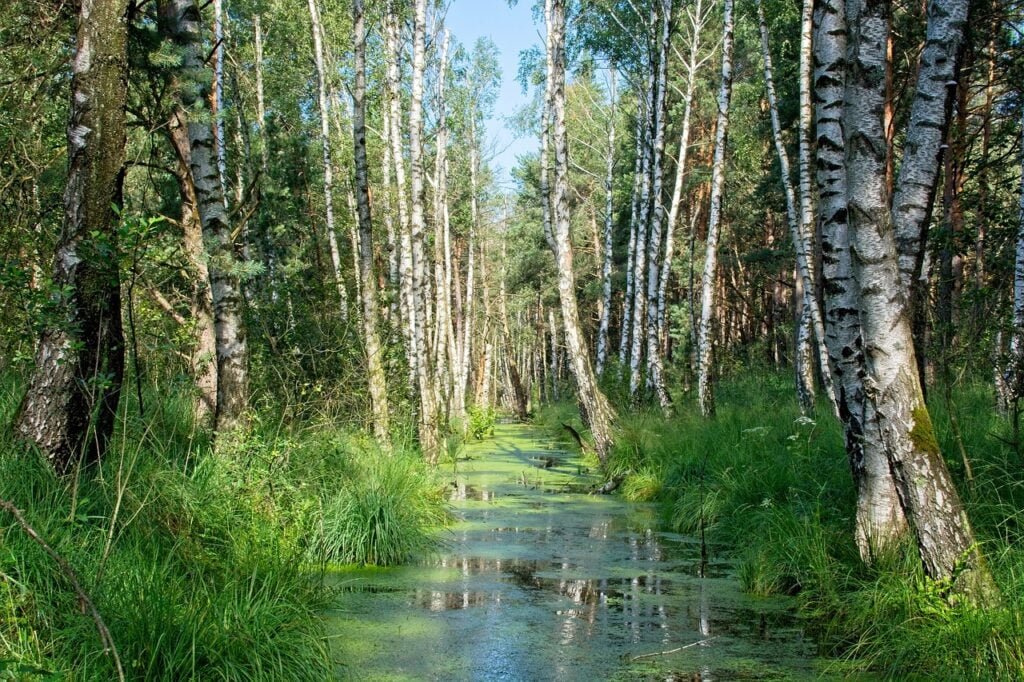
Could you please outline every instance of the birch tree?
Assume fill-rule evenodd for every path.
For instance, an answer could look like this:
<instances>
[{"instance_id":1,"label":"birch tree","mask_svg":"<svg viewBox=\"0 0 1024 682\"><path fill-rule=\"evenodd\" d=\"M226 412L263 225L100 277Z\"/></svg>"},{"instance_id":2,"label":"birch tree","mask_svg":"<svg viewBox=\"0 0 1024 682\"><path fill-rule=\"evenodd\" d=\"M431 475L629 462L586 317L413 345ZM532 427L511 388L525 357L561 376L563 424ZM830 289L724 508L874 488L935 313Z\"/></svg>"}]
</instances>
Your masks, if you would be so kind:
<instances>
[{"instance_id":1,"label":"birch tree","mask_svg":"<svg viewBox=\"0 0 1024 682\"><path fill-rule=\"evenodd\" d=\"M704 60L700 58L701 44L701 34L709 18L712 3L705 4L704 0L695 0L692 8L688 8L687 17L690 25L689 48L683 67L686 73L686 82L683 98L684 111L681 126L673 189L665 231L665 245L664 266L660 272L657 300L657 330L663 354L667 345L667 313L666 298L668 283L672 273L672 264L675 250L674 241L676 227L682 203L684 180L686 176L692 113L697 80L697 72Z\"/></svg>"},{"instance_id":2,"label":"birch tree","mask_svg":"<svg viewBox=\"0 0 1024 682\"><path fill-rule=\"evenodd\" d=\"M248 350L241 284L232 228L225 206L216 158L215 136L210 115L211 104L207 95L213 81L212 74L208 80L199 22L200 14L194 0L167 0L160 13L164 31L182 50L182 71L202 80L191 87L182 87L178 94L180 104L179 121L186 121L190 152L189 163L208 262L215 335L217 374L217 402L213 425L217 433L227 433L245 425L249 404L249 383Z\"/></svg>"},{"instance_id":3,"label":"birch tree","mask_svg":"<svg viewBox=\"0 0 1024 682\"><path fill-rule=\"evenodd\" d=\"M411 312L415 320L415 363L419 392L419 427L420 445L426 460L435 464L440 453L440 426L438 421L433 369L428 350L427 311L428 301L426 259L424 246L425 218L425 186L423 130L423 104L426 27L426 0L415 0L414 17L412 79L412 97L409 117L410 139L411 198L410 233L412 264L412 289L414 306Z\"/></svg>"},{"instance_id":4,"label":"birch tree","mask_svg":"<svg viewBox=\"0 0 1024 682\"><path fill-rule=\"evenodd\" d=\"M611 314L612 288L611 280L613 255L613 187L615 164L615 143L617 93L616 88L615 66L613 64L609 71L609 108L607 126L607 142L605 158L605 176L604 180L605 202L603 233L603 255L601 271L601 281L602 299L596 348L596 371L599 376L603 374L608 355L609 337L609 325Z\"/></svg>"},{"instance_id":5,"label":"birch tree","mask_svg":"<svg viewBox=\"0 0 1024 682\"><path fill-rule=\"evenodd\" d=\"M553 192L550 201L553 211L553 235L556 245L555 252L558 274L558 284L566 346L575 378L583 415L593 435L597 454L602 463L606 462L613 444L612 424L615 414L597 384L586 346L581 333L576 294L568 199L568 150L565 120L565 78L566 64L565 41L565 0L549 0L550 4L546 17L549 47L552 64L550 83L550 98L546 104L553 127L553 141L555 160L555 176Z\"/></svg>"},{"instance_id":6,"label":"birch tree","mask_svg":"<svg viewBox=\"0 0 1024 682\"><path fill-rule=\"evenodd\" d=\"M725 0L724 5L721 74L718 102L715 145L713 159L710 204L704 268L702 277L701 314L698 336L697 352L698 364L698 398L702 414L709 416L714 415L712 325L715 303L715 287L717 275L718 244L720 233L729 111L732 89L732 54L734 39L733 0Z\"/></svg>"},{"instance_id":7,"label":"birch tree","mask_svg":"<svg viewBox=\"0 0 1024 682\"><path fill-rule=\"evenodd\" d=\"M389 416L386 381L381 348L377 327L378 306L376 278L374 272L373 244L366 139L366 31L363 0L353 0L355 75L353 91L353 129L356 199L358 211L359 235L359 274L364 344L367 362L367 375L375 435L379 442L386 447L389 443Z\"/></svg>"},{"instance_id":8,"label":"birch tree","mask_svg":"<svg viewBox=\"0 0 1024 682\"><path fill-rule=\"evenodd\" d=\"M122 0L83 0L79 8L76 42L71 67L71 102L67 126L68 173L63 200L63 223L53 263L53 284L67 294L55 300L57 315L43 331L35 352L35 367L14 423L15 435L39 448L59 475L69 473L79 462L92 463L101 459L113 431L124 368L124 345L121 318L120 279L116 255L118 218L115 207L120 205L125 149L125 94L127 90L127 3Z\"/></svg>"},{"instance_id":9,"label":"birch tree","mask_svg":"<svg viewBox=\"0 0 1024 682\"><path fill-rule=\"evenodd\" d=\"M320 120L320 136L323 165L323 182L326 228L332 263L335 286L339 297L341 318L347 321L348 309L348 295L343 276L333 203L333 166L330 136L330 101L324 50L322 24L316 0L308 0L314 49L314 59L317 75L317 103Z\"/></svg>"},{"instance_id":10,"label":"birch tree","mask_svg":"<svg viewBox=\"0 0 1024 682\"><path fill-rule=\"evenodd\" d=\"M850 60L843 115L846 148L847 200L852 246L859 257L854 261L867 374L865 386L864 440L885 449L900 503L914 533L926 574L933 579L948 581L953 591L976 603L986 603L996 598L996 591L937 443L917 372L909 315L905 304L907 291L901 282L894 213L890 212L885 183L885 135L884 114L886 49L890 27L890 3L867 3L862 0L849 1L847 22L850 32L848 51ZM933 0L929 7L929 35L935 18L941 23L950 16L966 16L966 4L960 0ZM941 58L955 60L957 55L946 52ZM924 68L919 76L928 77Z\"/></svg>"},{"instance_id":11,"label":"birch tree","mask_svg":"<svg viewBox=\"0 0 1024 682\"><path fill-rule=\"evenodd\" d=\"M651 217L647 279L647 319L646 323L647 345L647 383L653 389L663 411L669 411L670 402L664 381L660 337L658 333L658 296L661 270L670 267L668 260L661 264L662 230L665 220L665 209L662 199L664 175L663 162L665 139L670 33L672 14L672 0L661 0L661 30L658 45L658 68L652 121L653 135L651 154Z\"/></svg>"},{"instance_id":12,"label":"birch tree","mask_svg":"<svg viewBox=\"0 0 1024 682\"><path fill-rule=\"evenodd\" d=\"M808 326L813 326L826 392L834 406L835 402L821 310L814 292L816 291L811 244L815 218L811 194L809 153L810 96L811 3L805 1L801 17L801 51L799 145L799 177L800 181L799 205L797 201L797 192L792 183L791 167L782 132L774 83L768 28L764 14L763 3L759 0L757 6L766 88L773 134L786 199L787 217L795 252L800 298L795 297L797 306L801 311L797 344L796 363L797 393L802 412L810 415L814 410L814 390L813 367L806 364L810 359L801 351L802 339L808 340Z\"/></svg>"}]
</instances>

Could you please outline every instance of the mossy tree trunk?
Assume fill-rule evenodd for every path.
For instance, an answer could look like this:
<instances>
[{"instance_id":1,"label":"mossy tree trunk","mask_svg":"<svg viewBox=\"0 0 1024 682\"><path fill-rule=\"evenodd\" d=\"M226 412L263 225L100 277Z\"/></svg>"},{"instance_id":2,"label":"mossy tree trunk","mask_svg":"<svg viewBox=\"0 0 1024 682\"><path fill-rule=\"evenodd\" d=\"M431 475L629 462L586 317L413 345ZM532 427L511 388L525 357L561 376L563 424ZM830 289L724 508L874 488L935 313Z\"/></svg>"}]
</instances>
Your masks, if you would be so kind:
<instances>
[{"instance_id":1,"label":"mossy tree trunk","mask_svg":"<svg viewBox=\"0 0 1024 682\"><path fill-rule=\"evenodd\" d=\"M119 219L114 207L120 205L125 155L125 102L127 87L127 3L123 0L82 0L79 10L76 47L72 62L71 101L67 132L69 158L62 230L54 258L55 317L49 321L36 348L35 367L14 424L16 435L40 448L58 473L68 473L79 461L94 462L101 458L113 431L123 375L124 355L117 238Z\"/></svg>"}]
</instances>

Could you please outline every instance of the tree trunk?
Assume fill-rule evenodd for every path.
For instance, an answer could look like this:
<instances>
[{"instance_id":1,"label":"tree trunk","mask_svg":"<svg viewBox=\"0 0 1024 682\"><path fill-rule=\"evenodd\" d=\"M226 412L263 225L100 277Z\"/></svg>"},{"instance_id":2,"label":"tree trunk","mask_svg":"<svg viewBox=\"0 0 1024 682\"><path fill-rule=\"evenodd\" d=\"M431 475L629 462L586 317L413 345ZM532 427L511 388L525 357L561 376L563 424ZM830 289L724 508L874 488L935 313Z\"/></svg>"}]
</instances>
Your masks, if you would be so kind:
<instances>
[{"instance_id":1,"label":"tree trunk","mask_svg":"<svg viewBox=\"0 0 1024 682\"><path fill-rule=\"evenodd\" d=\"M60 323L45 328L36 350L35 367L14 423L14 434L40 448L59 475L70 472L78 462L91 463L100 460L113 432L124 368L124 347L121 317L119 266L116 258L118 218L114 208L120 205L125 153L125 94L127 90L127 3L122 0L83 0L80 6L76 45L72 62L71 101L67 130L68 150L68 177L63 199L64 218L54 260L53 286L69 294L58 299Z\"/></svg>"},{"instance_id":2,"label":"tree trunk","mask_svg":"<svg viewBox=\"0 0 1024 682\"><path fill-rule=\"evenodd\" d=\"M866 375L864 440L885 449L902 507L914 531L925 572L933 580L949 580L951 590L978 604L996 598L996 589L984 562L937 442L917 375L909 312L905 304L906 286L902 286L896 235L885 186L884 79L890 3L867 3L862 0L849 0L847 21L850 28L850 64L843 119L846 141L847 193L852 245L858 256L855 262L865 354ZM957 11L958 0L934 0L930 8L929 35L933 34L932 17L939 17L939 24ZM938 170L921 168L916 176L903 165L898 179L935 176ZM922 117L919 113L910 126L943 124L941 118ZM946 51L944 58L952 62L956 55ZM908 138L922 139L911 129ZM937 167L937 154L930 161Z\"/></svg>"},{"instance_id":3,"label":"tree trunk","mask_svg":"<svg viewBox=\"0 0 1024 682\"><path fill-rule=\"evenodd\" d=\"M640 387L642 355L646 339L646 276L648 265L648 240L650 231L652 147L655 94L655 67L653 54L649 48L647 61L648 75L644 96L643 115L638 117L644 122L641 128L642 147L639 200L637 206L637 224L636 241L633 268L634 288L630 356L630 397L635 400Z\"/></svg>"},{"instance_id":4,"label":"tree trunk","mask_svg":"<svg viewBox=\"0 0 1024 682\"><path fill-rule=\"evenodd\" d=\"M661 272L670 268L668 260L661 264L662 228L665 222L665 211L662 199L664 175L663 155L664 157L668 77L667 69L668 65L672 0L661 0L662 28L659 44L657 81L653 115L651 225L648 243L647 302L646 332L647 336L647 385L653 388L663 412L669 413L670 401L663 377L663 362L658 324L658 296Z\"/></svg>"},{"instance_id":5,"label":"tree trunk","mask_svg":"<svg viewBox=\"0 0 1024 682\"><path fill-rule=\"evenodd\" d=\"M717 252L721 220L729 110L732 88L732 55L734 35L733 0L725 0L723 30L721 79L718 97L718 110L712 172L710 206L704 268L702 279L702 303L697 352L698 362L698 399L703 416L711 416L715 413L713 378L712 323L715 307L715 287L717 271Z\"/></svg>"},{"instance_id":6,"label":"tree trunk","mask_svg":"<svg viewBox=\"0 0 1024 682\"><path fill-rule=\"evenodd\" d=\"M892 216L899 253L900 280L907 294L906 304L914 300L914 288L923 263L926 232L933 208L941 157L944 152L944 142L956 90L958 65L968 16L969 0L930 0L927 11L928 19L925 44L920 58L915 95L911 107L907 136L892 203Z\"/></svg>"},{"instance_id":7,"label":"tree trunk","mask_svg":"<svg viewBox=\"0 0 1024 682\"><path fill-rule=\"evenodd\" d=\"M340 312L342 320L348 320L348 295L343 276L333 203L333 164L330 137L330 112L323 43L323 34L317 0L308 0L308 8L310 13L314 47L314 58L317 74L317 98L320 121L320 131L324 178L323 187L324 193L326 228L333 269L334 280L340 303Z\"/></svg>"},{"instance_id":8,"label":"tree trunk","mask_svg":"<svg viewBox=\"0 0 1024 682\"><path fill-rule=\"evenodd\" d=\"M708 17L704 0L695 0L694 6L690 15L691 31L688 57L684 67L687 73L684 101L684 112L682 121L673 192L666 227L664 265L660 273L657 307L658 334L661 345L661 353L666 354L668 347L668 334L666 297L668 283L672 275L672 263L674 255L674 237L682 202L683 186L686 175L690 128L696 82L696 73L700 63L700 36Z\"/></svg>"},{"instance_id":9,"label":"tree trunk","mask_svg":"<svg viewBox=\"0 0 1024 682\"><path fill-rule=\"evenodd\" d=\"M427 331L427 304L428 292L424 243L425 221L425 206L423 124L422 118L425 60L426 0L415 0L414 38L412 80L412 97L409 121L410 125L410 154L412 206L410 221L410 234L412 246L412 285L414 301L416 367L420 398L419 425L420 445L427 462L436 463L440 453L440 439L433 371L427 346L429 335Z\"/></svg>"},{"instance_id":10,"label":"tree trunk","mask_svg":"<svg viewBox=\"0 0 1024 682\"><path fill-rule=\"evenodd\" d=\"M365 350L367 358L367 371L375 437L385 447L389 446L390 436L386 381L380 342L377 329L378 304L376 279L374 272L372 230L367 156L366 149L366 30L363 5L363 0L353 0L355 79L353 90L353 131L356 197L359 227L359 273Z\"/></svg>"},{"instance_id":11,"label":"tree trunk","mask_svg":"<svg viewBox=\"0 0 1024 682\"><path fill-rule=\"evenodd\" d=\"M636 274L637 235L639 228L639 208L643 150L643 118L639 109L636 118L633 181L631 200L630 231L627 254L626 284L620 333L619 358L619 374L625 371L630 353L633 312L635 298Z\"/></svg>"},{"instance_id":12,"label":"tree trunk","mask_svg":"<svg viewBox=\"0 0 1024 682\"><path fill-rule=\"evenodd\" d=\"M613 256L613 188L615 156L616 111L617 97L614 65L610 68L609 93L609 107L607 129L607 143L605 159L605 176L604 180L605 198L605 210L603 230L603 256L601 272L601 281L602 293L598 335L596 347L596 371L598 376L602 376L607 360L609 341L609 327L612 293L611 280Z\"/></svg>"},{"instance_id":13,"label":"tree trunk","mask_svg":"<svg viewBox=\"0 0 1024 682\"><path fill-rule=\"evenodd\" d=\"M1016 410L1024 391L1024 126L1022 126L1020 160L1022 172L1020 189L1013 290L1013 325L1010 341L1009 358L1004 376L1006 382L997 382L997 395L1007 397L1010 409ZM1022 123L1024 123L1024 112L1022 112Z\"/></svg>"},{"instance_id":14,"label":"tree trunk","mask_svg":"<svg viewBox=\"0 0 1024 682\"><path fill-rule=\"evenodd\" d=\"M218 377L215 429L220 435L245 425L249 399L248 355L241 286L231 229L224 203L216 160L213 126L202 115L199 121L189 119L187 126L191 154L190 165L208 259L216 341ZM169 0L160 11L168 34L181 48L184 54L182 69L193 73L204 73L204 54L199 28L200 11L193 0ZM197 106L208 114L210 105L205 93L199 93L183 88L179 94L183 112Z\"/></svg>"},{"instance_id":15,"label":"tree trunk","mask_svg":"<svg viewBox=\"0 0 1024 682\"><path fill-rule=\"evenodd\" d=\"M553 60L551 99L547 104L551 112L550 119L554 124L555 180L552 200L559 290L566 343L586 421L593 435L597 454L602 463L606 463L613 443L612 424L614 412L597 385L586 346L581 333L576 294L568 199L568 143L565 124L565 0L551 0L551 7L547 17L548 41Z\"/></svg>"},{"instance_id":16,"label":"tree trunk","mask_svg":"<svg viewBox=\"0 0 1024 682\"><path fill-rule=\"evenodd\" d=\"M826 341L838 385L838 407L844 428L846 448L857 493L855 540L862 559L869 564L878 553L898 542L907 532L906 520L898 502L895 486L885 453L874 440L864 439L864 353L861 332L857 283L854 276L847 207L847 178L842 120L847 65L846 10L844 0L829 0L820 4L815 13L815 59L817 154L816 160L824 289Z\"/></svg>"},{"instance_id":17,"label":"tree trunk","mask_svg":"<svg viewBox=\"0 0 1024 682\"><path fill-rule=\"evenodd\" d=\"M177 175L182 203L180 221L183 237L182 243L192 271L191 315L196 337L196 342L191 359L193 377L198 392L194 413L198 424L208 425L216 412L217 396L217 384L216 339L209 271L201 221L198 212L198 200L191 170L191 146L188 134L187 117L183 109L179 104L168 125L171 142L177 156L179 169Z\"/></svg>"},{"instance_id":18,"label":"tree trunk","mask_svg":"<svg viewBox=\"0 0 1024 682\"><path fill-rule=\"evenodd\" d=\"M415 392L418 374L417 362L419 357L417 346L418 326L413 285L413 269L412 238L406 191L405 163L402 151L402 129L400 69L401 51L398 8L393 0L389 0L386 8L385 19L386 47L388 55L387 72L388 96L388 112L391 136L391 157L394 165L396 202L398 209L400 236L400 278L399 295L406 349L406 354L410 372L409 388Z\"/></svg>"}]
</instances>

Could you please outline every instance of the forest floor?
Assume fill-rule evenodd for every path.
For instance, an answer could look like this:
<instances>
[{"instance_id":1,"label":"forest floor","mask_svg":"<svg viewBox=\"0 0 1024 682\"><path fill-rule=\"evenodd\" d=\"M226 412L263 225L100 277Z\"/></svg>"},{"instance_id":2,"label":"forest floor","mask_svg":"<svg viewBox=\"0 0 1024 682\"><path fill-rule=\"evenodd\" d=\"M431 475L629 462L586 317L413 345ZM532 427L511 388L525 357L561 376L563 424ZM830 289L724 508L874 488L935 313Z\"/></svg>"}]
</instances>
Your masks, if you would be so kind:
<instances>
[{"instance_id":1,"label":"forest floor","mask_svg":"<svg viewBox=\"0 0 1024 682\"><path fill-rule=\"evenodd\" d=\"M348 569L335 574L344 591L328 619L340 678L367 680L442 680L795 679L819 677L824 669L796 619L794 598L756 597L743 592L733 563L715 556L702 568L700 541L696 537L660 530L655 505L586 493L598 480L590 464L529 425L498 424L493 438L467 447L448 467L456 522L448 529L438 551L402 567Z\"/></svg>"}]
</instances>

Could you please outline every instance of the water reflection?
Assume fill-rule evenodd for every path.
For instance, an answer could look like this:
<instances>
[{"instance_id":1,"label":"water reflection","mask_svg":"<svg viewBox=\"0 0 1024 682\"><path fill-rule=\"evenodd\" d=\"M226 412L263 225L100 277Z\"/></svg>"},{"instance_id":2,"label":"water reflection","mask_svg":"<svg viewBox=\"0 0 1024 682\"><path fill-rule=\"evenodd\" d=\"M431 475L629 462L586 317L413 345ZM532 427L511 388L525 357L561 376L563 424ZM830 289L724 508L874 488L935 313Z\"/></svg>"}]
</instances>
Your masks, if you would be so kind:
<instances>
[{"instance_id":1,"label":"water reflection","mask_svg":"<svg viewBox=\"0 0 1024 682\"><path fill-rule=\"evenodd\" d=\"M707 578L699 577L700 547L694 539L657 531L653 510L608 497L560 494L567 485L583 486L576 460L538 445L521 451L501 440L501 429L491 451L473 459L453 482L450 493L460 521L446 533L444 550L414 566L372 574L358 583L366 588L363 602L352 592L344 597L354 633L376 625L361 644L340 652L360 679L394 676L435 680L544 679L587 680L606 679L637 655L668 650L703 641L674 658L657 658L665 672L659 679L697 680L736 679L728 665L730 655L750 662L752 643L762 647L761 658L793 651L802 641L790 615L781 609L766 618L763 604L740 595L728 563L718 562Z\"/></svg>"}]
</instances>

